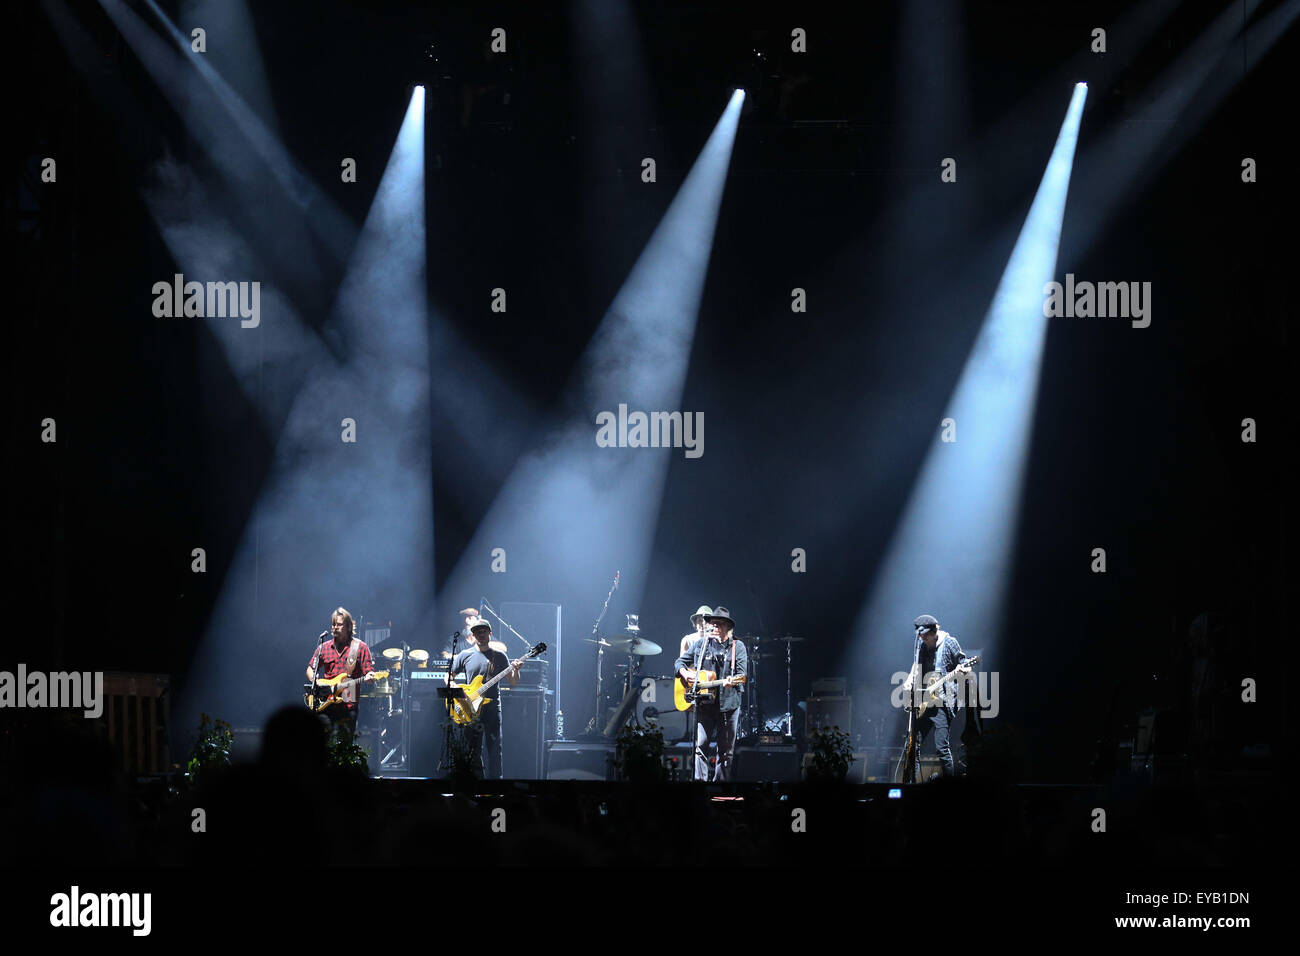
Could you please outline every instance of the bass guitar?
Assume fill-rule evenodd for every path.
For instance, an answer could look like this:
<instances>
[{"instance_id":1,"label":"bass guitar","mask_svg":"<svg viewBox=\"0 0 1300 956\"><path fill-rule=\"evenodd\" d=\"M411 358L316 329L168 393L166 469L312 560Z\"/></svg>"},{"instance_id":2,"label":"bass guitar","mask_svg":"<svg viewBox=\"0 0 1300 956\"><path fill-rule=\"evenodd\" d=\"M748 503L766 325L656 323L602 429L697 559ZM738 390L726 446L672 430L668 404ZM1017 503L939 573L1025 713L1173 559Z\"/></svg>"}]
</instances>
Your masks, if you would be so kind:
<instances>
[{"instance_id":1,"label":"bass guitar","mask_svg":"<svg viewBox=\"0 0 1300 956\"><path fill-rule=\"evenodd\" d=\"M318 696L312 694L310 684L304 695L304 701L309 709L318 713L333 705L345 702L344 694L345 690L369 679L378 680L388 677L389 671L375 671L361 678L348 678L343 674L327 679L319 679L315 685Z\"/></svg>"},{"instance_id":2,"label":"bass guitar","mask_svg":"<svg viewBox=\"0 0 1300 956\"><path fill-rule=\"evenodd\" d=\"M473 681L467 684L453 684L464 692L464 698L448 698L448 707L451 718L457 725L465 725L477 720L482 707L492 699L484 696L488 690L509 673L512 668L546 651L547 647L546 643L539 643L521 658L511 662L511 665L489 680L484 682L482 675L476 676Z\"/></svg>"}]
</instances>

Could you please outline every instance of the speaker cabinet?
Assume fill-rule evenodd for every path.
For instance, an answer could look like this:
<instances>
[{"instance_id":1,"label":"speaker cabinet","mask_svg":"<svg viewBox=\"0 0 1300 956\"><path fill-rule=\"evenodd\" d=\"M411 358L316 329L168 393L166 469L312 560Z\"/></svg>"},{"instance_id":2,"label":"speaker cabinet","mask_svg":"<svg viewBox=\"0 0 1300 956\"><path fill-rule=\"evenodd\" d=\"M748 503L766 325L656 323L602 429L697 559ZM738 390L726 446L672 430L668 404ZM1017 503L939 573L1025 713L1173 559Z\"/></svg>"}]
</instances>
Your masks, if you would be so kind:
<instances>
[{"instance_id":1,"label":"speaker cabinet","mask_svg":"<svg viewBox=\"0 0 1300 956\"><path fill-rule=\"evenodd\" d=\"M852 706L852 698L847 696L835 696L833 697L809 697L806 702L805 741L810 747L812 733L817 730L829 730L837 728L840 732L849 733L851 729Z\"/></svg>"},{"instance_id":2,"label":"speaker cabinet","mask_svg":"<svg viewBox=\"0 0 1300 956\"><path fill-rule=\"evenodd\" d=\"M614 744L609 744L569 741L551 741L547 748L546 779L605 780L614 780Z\"/></svg>"},{"instance_id":3,"label":"speaker cabinet","mask_svg":"<svg viewBox=\"0 0 1300 956\"><path fill-rule=\"evenodd\" d=\"M426 777L442 776L438 770L443 741L443 721L444 709L436 697L413 693L408 698L407 704L410 710L409 723L410 738L408 747L409 771L411 776Z\"/></svg>"},{"instance_id":4,"label":"speaker cabinet","mask_svg":"<svg viewBox=\"0 0 1300 956\"><path fill-rule=\"evenodd\" d=\"M798 782L801 774L800 756L795 746L757 746L753 747L737 747L735 753L735 780L739 782Z\"/></svg>"},{"instance_id":5,"label":"speaker cabinet","mask_svg":"<svg viewBox=\"0 0 1300 956\"><path fill-rule=\"evenodd\" d=\"M542 688L505 687L501 691L502 744L503 774L506 779L543 779L544 741L543 734L546 718L547 691Z\"/></svg>"}]
</instances>

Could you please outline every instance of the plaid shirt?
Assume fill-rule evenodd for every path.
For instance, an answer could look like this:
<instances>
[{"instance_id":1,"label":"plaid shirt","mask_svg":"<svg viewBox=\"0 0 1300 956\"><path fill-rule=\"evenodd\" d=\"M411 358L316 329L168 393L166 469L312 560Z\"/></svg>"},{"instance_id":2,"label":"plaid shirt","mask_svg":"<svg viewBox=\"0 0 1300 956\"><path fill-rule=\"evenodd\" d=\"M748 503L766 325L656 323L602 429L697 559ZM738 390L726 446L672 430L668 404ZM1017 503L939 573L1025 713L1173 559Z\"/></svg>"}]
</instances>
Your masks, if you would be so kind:
<instances>
[{"instance_id":1,"label":"plaid shirt","mask_svg":"<svg viewBox=\"0 0 1300 956\"><path fill-rule=\"evenodd\" d=\"M321 644L313 654L307 667L315 672L319 661L324 661L324 673L318 676L324 679L329 679L345 672L350 641L344 643L340 649L332 639ZM372 655L368 646L360 641L354 671L346 676L354 678L363 676L374 670ZM345 697L345 705L350 712L357 707L354 693Z\"/></svg>"},{"instance_id":2,"label":"plaid shirt","mask_svg":"<svg viewBox=\"0 0 1300 956\"><path fill-rule=\"evenodd\" d=\"M927 648L924 643L918 640L920 673L923 682L919 681L917 686L927 686L932 681L949 673L957 667L966 657L956 637L940 629L937 642L934 649ZM939 697L950 716L960 707L955 677L946 682L940 692Z\"/></svg>"}]
</instances>

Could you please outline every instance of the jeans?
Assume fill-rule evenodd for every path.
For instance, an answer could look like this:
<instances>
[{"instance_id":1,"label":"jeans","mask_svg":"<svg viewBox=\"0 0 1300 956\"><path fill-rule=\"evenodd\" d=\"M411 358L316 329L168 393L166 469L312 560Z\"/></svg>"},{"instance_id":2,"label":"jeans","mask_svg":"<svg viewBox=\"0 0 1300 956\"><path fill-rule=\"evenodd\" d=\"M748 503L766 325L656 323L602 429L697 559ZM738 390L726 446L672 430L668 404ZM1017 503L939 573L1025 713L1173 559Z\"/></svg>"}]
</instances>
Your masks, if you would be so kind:
<instances>
[{"instance_id":1,"label":"jeans","mask_svg":"<svg viewBox=\"0 0 1300 956\"><path fill-rule=\"evenodd\" d=\"M916 736L919 754L920 744L932 727L933 729L935 750L941 761L942 776L952 776L954 772L954 762L950 742L950 728L952 717L944 707L937 707L930 710L916 722Z\"/></svg>"},{"instance_id":2,"label":"jeans","mask_svg":"<svg viewBox=\"0 0 1300 956\"><path fill-rule=\"evenodd\" d=\"M495 701L481 708L479 719L466 727L469 746L474 755L476 770L481 772L483 768L483 760L482 751L485 746L487 772L483 779L501 779L502 773L501 729L499 705Z\"/></svg>"},{"instance_id":3,"label":"jeans","mask_svg":"<svg viewBox=\"0 0 1300 956\"><path fill-rule=\"evenodd\" d=\"M739 708L723 712L716 704L708 705L697 705L697 722L694 777L695 781L708 781L710 777L710 765L705 751L709 744L716 744L718 758L714 782L725 782L730 780L732 763L740 713Z\"/></svg>"}]
</instances>

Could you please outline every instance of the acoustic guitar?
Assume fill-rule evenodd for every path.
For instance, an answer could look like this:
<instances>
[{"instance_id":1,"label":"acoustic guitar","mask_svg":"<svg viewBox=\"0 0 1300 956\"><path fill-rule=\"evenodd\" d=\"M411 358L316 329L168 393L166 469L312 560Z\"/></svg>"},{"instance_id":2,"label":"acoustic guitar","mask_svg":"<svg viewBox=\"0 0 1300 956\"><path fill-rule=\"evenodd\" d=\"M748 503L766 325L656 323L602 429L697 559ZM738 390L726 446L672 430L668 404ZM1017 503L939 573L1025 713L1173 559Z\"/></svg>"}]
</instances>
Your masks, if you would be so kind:
<instances>
[{"instance_id":1,"label":"acoustic guitar","mask_svg":"<svg viewBox=\"0 0 1300 956\"><path fill-rule=\"evenodd\" d=\"M695 684L696 698L707 700L714 696L713 688L726 685L737 686L745 683L747 679L743 675L725 679L717 679L716 671L700 670L696 673L699 679ZM687 700L686 696L689 691L689 684L685 683L679 676L674 685L674 703L677 711L688 711L695 705L695 701Z\"/></svg>"}]
</instances>

